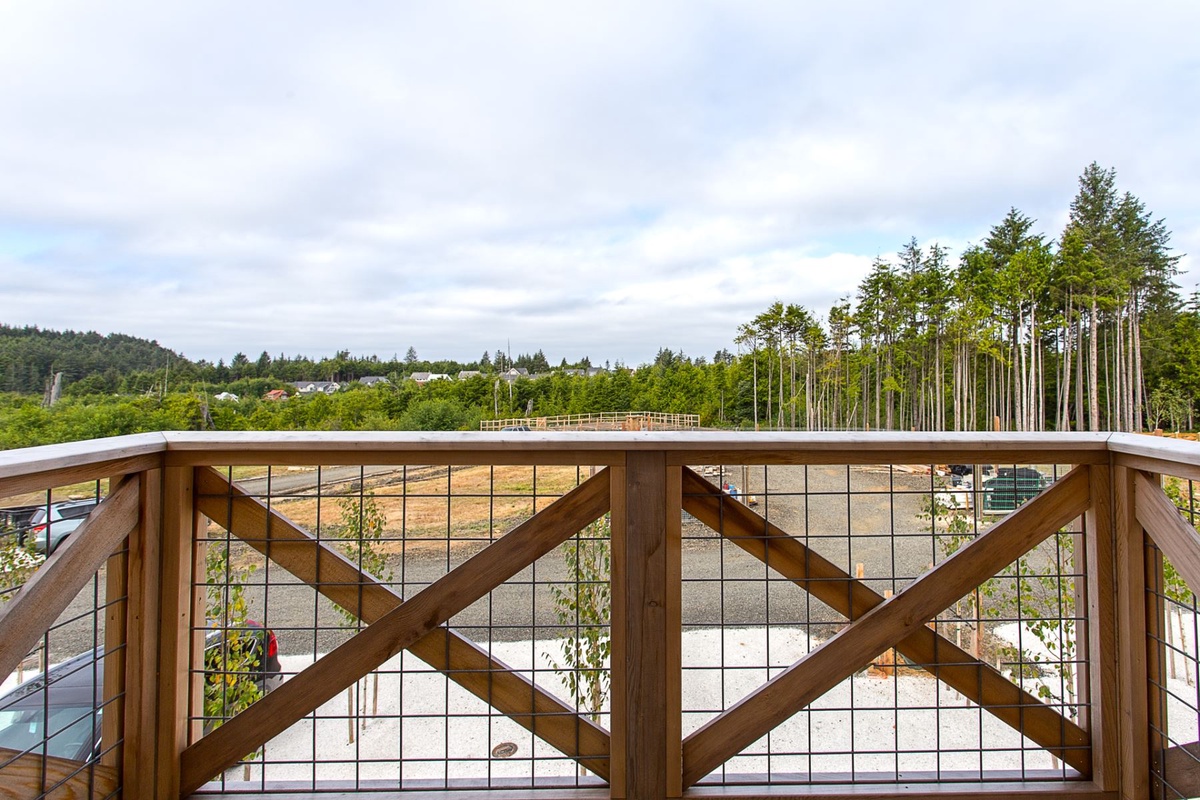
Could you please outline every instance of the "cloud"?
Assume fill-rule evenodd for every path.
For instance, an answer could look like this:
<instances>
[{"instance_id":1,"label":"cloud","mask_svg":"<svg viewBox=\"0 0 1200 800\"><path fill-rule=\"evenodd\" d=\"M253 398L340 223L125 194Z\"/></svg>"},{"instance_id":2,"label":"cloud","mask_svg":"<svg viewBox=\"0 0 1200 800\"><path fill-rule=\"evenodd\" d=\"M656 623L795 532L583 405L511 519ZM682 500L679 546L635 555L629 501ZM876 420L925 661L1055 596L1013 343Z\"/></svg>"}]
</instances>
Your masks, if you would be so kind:
<instances>
[{"instance_id":1,"label":"cloud","mask_svg":"<svg viewBox=\"0 0 1200 800\"><path fill-rule=\"evenodd\" d=\"M998 8L937 1L915 10L875 1L824 7L790 3L612 3L591 7L538 2L499 5L362 3L337 10L312 2L158 4L132 1L103 4L50 1L0 9L0 175L0 286L9 323L121 331L156 339L193 357L228 358L235 352L404 352L470 359L511 339L514 350L642 362L664 345L702 355L730 345L737 326L777 298L821 312L853 290L874 256L892 254L911 236L961 249L1016 205L1056 237L1083 166L1096 159L1169 224L1184 252L1200 249L1196 103L1190 103L1200 70L1190 42L1200 11L1186 4L1093 5L1088 15L1025 1Z\"/></svg>"}]
</instances>

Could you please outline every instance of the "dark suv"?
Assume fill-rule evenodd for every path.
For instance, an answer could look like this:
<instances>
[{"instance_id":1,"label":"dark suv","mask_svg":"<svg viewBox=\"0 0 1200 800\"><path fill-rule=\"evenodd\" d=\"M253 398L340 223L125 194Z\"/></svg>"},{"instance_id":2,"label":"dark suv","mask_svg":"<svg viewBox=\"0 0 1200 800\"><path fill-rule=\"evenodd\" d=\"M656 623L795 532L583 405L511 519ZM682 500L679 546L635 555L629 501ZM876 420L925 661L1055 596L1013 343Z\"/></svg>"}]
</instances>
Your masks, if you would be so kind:
<instances>
[{"instance_id":1,"label":"dark suv","mask_svg":"<svg viewBox=\"0 0 1200 800\"><path fill-rule=\"evenodd\" d=\"M103 648L78 655L23 683L0 698L0 748L41 755L44 741L46 755L82 762L91 760L100 754L104 667ZM273 632L251 621L247 626L244 639L257 657L253 662L259 669L250 675L263 693L270 691L282 682L276 637ZM213 631L206 635L206 664L211 663L210 655L220 648L224 635L222 631Z\"/></svg>"},{"instance_id":2,"label":"dark suv","mask_svg":"<svg viewBox=\"0 0 1200 800\"><path fill-rule=\"evenodd\" d=\"M983 510L985 514L1005 514L1014 510L1049 486L1050 482L1045 475L1033 468L1012 468L998 468L996 477L983 482L984 501Z\"/></svg>"}]
</instances>

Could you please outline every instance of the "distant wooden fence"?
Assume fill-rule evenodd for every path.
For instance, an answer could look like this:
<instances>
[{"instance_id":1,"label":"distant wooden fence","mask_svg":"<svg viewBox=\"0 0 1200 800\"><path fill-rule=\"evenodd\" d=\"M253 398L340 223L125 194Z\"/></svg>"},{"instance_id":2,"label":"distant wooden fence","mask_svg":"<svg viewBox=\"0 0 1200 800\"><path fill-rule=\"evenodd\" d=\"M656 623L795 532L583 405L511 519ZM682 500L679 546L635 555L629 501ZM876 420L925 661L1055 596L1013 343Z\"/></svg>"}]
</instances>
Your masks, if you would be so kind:
<instances>
[{"instance_id":1,"label":"distant wooden fence","mask_svg":"<svg viewBox=\"0 0 1200 800\"><path fill-rule=\"evenodd\" d=\"M699 428L699 414L671 414L655 412L602 412L596 413L517 418L481 421L480 431L499 431L505 428L522 426L541 431L558 430L583 431L679 431Z\"/></svg>"}]
</instances>

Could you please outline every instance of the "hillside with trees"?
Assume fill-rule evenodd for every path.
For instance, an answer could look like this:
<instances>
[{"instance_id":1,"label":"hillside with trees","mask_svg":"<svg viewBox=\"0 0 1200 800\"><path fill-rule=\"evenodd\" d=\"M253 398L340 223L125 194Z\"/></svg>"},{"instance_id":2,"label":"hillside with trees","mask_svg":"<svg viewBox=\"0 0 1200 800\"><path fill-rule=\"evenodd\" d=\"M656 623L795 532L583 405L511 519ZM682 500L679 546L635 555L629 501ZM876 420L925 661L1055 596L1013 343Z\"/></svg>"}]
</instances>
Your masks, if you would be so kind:
<instances>
[{"instance_id":1,"label":"hillside with trees","mask_svg":"<svg viewBox=\"0 0 1200 800\"><path fill-rule=\"evenodd\" d=\"M29 327L14 327L0 323L0 390L25 394L34 393L41 394L54 374L62 371L66 383L77 385L76 391L87 393L94 391L118 392L124 378L130 374L164 369L170 364L183 361L179 355L161 346L156 342L116 333L105 336L95 332L58 331Z\"/></svg>"},{"instance_id":2,"label":"hillside with trees","mask_svg":"<svg viewBox=\"0 0 1200 800\"><path fill-rule=\"evenodd\" d=\"M1015 207L955 259L945 248L908 241L891 259L877 258L853 295L836 302L824 319L800 305L778 300L731 332L730 346L705 359L661 348L653 362L631 370L618 363L589 376L590 359L553 366L543 350L513 358L502 348L471 363L421 359L411 346L402 358L355 357L345 350L323 359L236 353L229 362L193 362L154 343L125 336L0 327L0 361L9 393L0 397L0 447L11 447L162 429L272 430L473 429L482 419L630 410L699 414L703 426L816 430L1194 430L1200 386L1200 294L1182 298L1175 283L1180 255L1171 250L1169 230L1135 195L1118 189L1115 171L1092 164L1081 175L1065 229L1051 237ZM349 387L334 394L267 402L262 395L301 380L334 380ZM46 382L55 371L65 373L64 398L49 409L41 401ZM465 370L479 373L461 380L411 381L414 372L457 374ZM367 388L355 381L367 375L386 376L389 382ZM531 376L507 381L499 375L513 367L526 369ZM240 395L239 402L214 400L221 391Z\"/></svg>"}]
</instances>

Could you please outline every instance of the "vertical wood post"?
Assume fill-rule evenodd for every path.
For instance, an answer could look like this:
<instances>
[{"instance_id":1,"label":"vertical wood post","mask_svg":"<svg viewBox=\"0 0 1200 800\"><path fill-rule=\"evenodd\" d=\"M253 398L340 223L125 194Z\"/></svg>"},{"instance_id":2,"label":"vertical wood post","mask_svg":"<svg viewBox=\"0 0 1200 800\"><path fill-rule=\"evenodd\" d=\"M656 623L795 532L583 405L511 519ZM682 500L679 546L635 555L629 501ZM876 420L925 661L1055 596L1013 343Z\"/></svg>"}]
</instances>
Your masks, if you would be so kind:
<instances>
[{"instance_id":1,"label":"vertical wood post","mask_svg":"<svg viewBox=\"0 0 1200 800\"><path fill-rule=\"evenodd\" d=\"M163 521L161 559L161 622L159 631L158 690L158 712L157 797L169 800L180 796L180 757L187 744L191 673L190 660L193 563L193 540L200 520L194 506L193 485L193 469L189 467L168 467L164 469L163 490Z\"/></svg>"},{"instance_id":2,"label":"vertical wood post","mask_svg":"<svg viewBox=\"0 0 1200 800\"><path fill-rule=\"evenodd\" d=\"M1129 800L1139 800L1150 796L1149 759L1146 619L1147 609L1145 594L1145 534L1135 515L1134 472L1126 467L1115 467L1112 473L1114 492L1117 571L1117 611L1119 644L1120 762L1120 796Z\"/></svg>"},{"instance_id":3,"label":"vertical wood post","mask_svg":"<svg viewBox=\"0 0 1200 800\"><path fill-rule=\"evenodd\" d=\"M681 589L680 585L681 467L667 468L663 452L629 452L624 468L613 469L612 516L613 542L613 608L612 797L636 800L680 797L682 793L681 696Z\"/></svg>"},{"instance_id":4,"label":"vertical wood post","mask_svg":"<svg viewBox=\"0 0 1200 800\"><path fill-rule=\"evenodd\" d=\"M1089 471L1091 501L1085 519L1084 563L1086 571L1086 608L1077 605L1077 611L1085 614L1087 630L1087 719L1092 737L1093 782L1103 791L1117 791L1120 779L1119 771L1118 696L1119 676L1117 616L1117 566L1116 562L1112 472L1109 465L1091 465Z\"/></svg>"},{"instance_id":5,"label":"vertical wood post","mask_svg":"<svg viewBox=\"0 0 1200 800\"><path fill-rule=\"evenodd\" d=\"M139 525L129 536L126 563L126 577L128 592L126 615L127 633L125 659L124 745L122 769L122 797L126 800L152 800L156 797L155 770L156 760L157 684L161 522L162 516L162 470L155 469L142 473L139 491Z\"/></svg>"},{"instance_id":6,"label":"vertical wood post","mask_svg":"<svg viewBox=\"0 0 1200 800\"><path fill-rule=\"evenodd\" d=\"M103 708L101 741L104 751L99 762L104 766L120 769L123 762L122 756L125 727L125 667L127 655L125 647L128 635L128 540L126 548L108 558L105 568L105 614L104 671L102 700ZM119 483L119 476L108 481L110 496ZM141 475L132 479L142 480Z\"/></svg>"},{"instance_id":7,"label":"vertical wood post","mask_svg":"<svg viewBox=\"0 0 1200 800\"><path fill-rule=\"evenodd\" d=\"M1148 766L1152 779L1164 776L1165 769L1163 761L1164 752L1170 745L1166 735L1168 721L1166 711L1166 698L1162 687L1166 686L1165 652L1166 622L1164 592L1163 553L1156 547L1145 557L1146 614L1147 730L1150 757Z\"/></svg>"}]
</instances>

